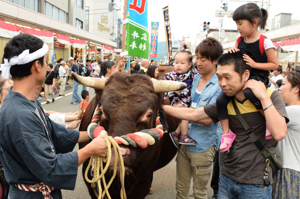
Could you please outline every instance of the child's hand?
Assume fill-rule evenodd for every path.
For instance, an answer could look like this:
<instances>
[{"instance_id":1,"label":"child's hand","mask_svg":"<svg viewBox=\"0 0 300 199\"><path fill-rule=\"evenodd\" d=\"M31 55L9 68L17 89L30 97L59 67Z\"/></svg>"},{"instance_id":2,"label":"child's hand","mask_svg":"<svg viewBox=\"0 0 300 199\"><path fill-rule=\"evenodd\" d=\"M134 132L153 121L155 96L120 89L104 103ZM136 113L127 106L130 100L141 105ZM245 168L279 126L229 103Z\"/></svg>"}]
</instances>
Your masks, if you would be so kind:
<instances>
[{"instance_id":1,"label":"child's hand","mask_svg":"<svg viewBox=\"0 0 300 199\"><path fill-rule=\"evenodd\" d=\"M182 108L187 107L180 102L177 102L173 104L173 107L177 107Z\"/></svg>"},{"instance_id":2,"label":"child's hand","mask_svg":"<svg viewBox=\"0 0 300 199\"><path fill-rule=\"evenodd\" d=\"M266 88L263 82L252 79L248 80L243 89L245 90L245 89L249 88L258 99L261 100L265 97L267 96L268 98L268 95L266 91Z\"/></svg>"},{"instance_id":3,"label":"child's hand","mask_svg":"<svg viewBox=\"0 0 300 199\"><path fill-rule=\"evenodd\" d=\"M230 48L227 52L228 53L234 53L240 51L238 48L234 47Z\"/></svg>"},{"instance_id":4,"label":"child's hand","mask_svg":"<svg viewBox=\"0 0 300 199\"><path fill-rule=\"evenodd\" d=\"M243 59L246 63L248 65L252 68L255 68L256 62L247 55L245 54L243 54Z\"/></svg>"}]
</instances>

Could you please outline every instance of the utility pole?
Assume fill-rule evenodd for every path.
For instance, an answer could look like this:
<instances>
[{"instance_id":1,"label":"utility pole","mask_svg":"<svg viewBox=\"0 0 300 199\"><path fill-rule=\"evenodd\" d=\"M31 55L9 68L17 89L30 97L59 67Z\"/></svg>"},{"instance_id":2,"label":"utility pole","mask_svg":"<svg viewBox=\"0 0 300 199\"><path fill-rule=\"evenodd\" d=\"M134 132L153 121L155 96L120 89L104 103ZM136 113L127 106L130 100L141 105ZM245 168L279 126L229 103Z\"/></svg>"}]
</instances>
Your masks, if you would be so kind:
<instances>
[{"instance_id":1,"label":"utility pole","mask_svg":"<svg viewBox=\"0 0 300 199\"><path fill-rule=\"evenodd\" d=\"M233 13L232 11L228 11L228 4L227 0L221 0L221 8L217 10L216 11L215 15L220 18L219 23L220 23L219 26L219 41L222 45L223 43L223 20L224 16L226 16L231 17Z\"/></svg>"}]
</instances>

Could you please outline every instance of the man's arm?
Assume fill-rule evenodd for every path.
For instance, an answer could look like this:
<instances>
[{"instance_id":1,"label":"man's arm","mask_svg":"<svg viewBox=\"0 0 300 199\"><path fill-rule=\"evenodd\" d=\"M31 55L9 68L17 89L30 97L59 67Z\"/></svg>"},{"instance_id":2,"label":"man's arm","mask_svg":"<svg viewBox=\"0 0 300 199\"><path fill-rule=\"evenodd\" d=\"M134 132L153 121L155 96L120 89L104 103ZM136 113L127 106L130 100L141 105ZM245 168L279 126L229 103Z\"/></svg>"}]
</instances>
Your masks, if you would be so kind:
<instances>
[{"instance_id":1,"label":"man's arm","mask_svg":"<svg viewBox=\"0 0 300 199\"><path fill-rule=\"evenodd\" d=\"M286 136L287 130L286 120L285 117L281 116L273 104L273 103L266 91L265 85L261 82L259 82L255 80L248 80L248 81L243 89L250 88L256 97L261 101L264 112L264 115L266 119L266 122L271 133L274 138L274 139L278 141L283 139Z\"/></svg>"},{"instance_id":2,"label":"man's arm","mask_svg":"<svg viewBox=\"0 0 300 199\"><path fill-rule=\"evenodd\" d=\"M107 154L107 146L106 142L102 136L98 136L97 138L93 139L94 140L83 148L77 151L78 157L78 166L79 166L84 162L90 157L93 155L101 156L105 157ZM86 132L85 134L87 135ZM82 133L81 131L80 133Z\"/></svg>"},{"instance_id":3,"label":"man's arm","mask_svg":"<svg viewBox=\"0 0 300 199\"><path fill-rule=\"evenodd\" d=\"M275 81L271 78L269 78L270 82L275 85L276 85L276 81Z\"/></svg>"},{"instance_id":4,"label":"man's arm","mask_svg":"<svg viewBox=\"0 0 300 199\"><path fill-rule=\"evenodd\" d=\"M193 122L202 124L206 125L210 122L212 122L208 120L211 120L207 114L205 112L203 107L197 109L185 108L181 108L164 105L163 106L163 107L166 113L167 114L182 120L188 120Z\"/></svg>"},{"instance_id":5,"label":"man's arm","mask_svg":"<svg viewBox=\"0 0 300 199\"><path fill-rule=\"evenodd\" d=\"M88 135L86 131L80 131L79 137L77 143L79 143L88 142L89 140L89 139Z\"/></svg>"},{"instance_id":6,"label":"man's arm","mask_svg":"<svg viewBox=\"0 0 300 199\"><path fill-rule=\"evenodd\" d=\"M118 60L115 70L117 72L119 72L121 68L121 72L124 72L125 66L124 68L125 64L125 60L124 57L122 57Z\"/></svg>"}]
</instances>

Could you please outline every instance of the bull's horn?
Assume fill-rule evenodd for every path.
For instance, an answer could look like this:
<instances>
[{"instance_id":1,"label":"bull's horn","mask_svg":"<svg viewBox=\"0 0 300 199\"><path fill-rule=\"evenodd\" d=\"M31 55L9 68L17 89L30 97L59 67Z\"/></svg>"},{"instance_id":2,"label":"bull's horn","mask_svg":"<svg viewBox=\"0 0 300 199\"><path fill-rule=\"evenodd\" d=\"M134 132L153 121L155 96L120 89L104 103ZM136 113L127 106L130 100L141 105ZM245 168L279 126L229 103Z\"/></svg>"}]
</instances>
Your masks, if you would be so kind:
<instances>
[{"instance_id":1,"label":"bull's horn","mask_svg":"<svg viewBox=\"0 0 300 199\"><path fill-rule=\"evenodd\" d=\"M186 83L174 81L166 80L155 80L151 81L153 82L154 89L156 93L160 93L164 92L175 91L181 90L187 87Z\"/></svg>"},{"instance_id":2,"label":"bull's horn","mask_svg":"<svg viewBox=\"0 0 300 199\"><path fill-rule=\"evenodd\" d=\"M72 78L77 82L80 84L84 85L85 86L101 90L103 90L104 86L105 86L106 80L105 78L97 78L85 77L75 74L77 73L71 72Z\"/></svg>"}]
</instances>

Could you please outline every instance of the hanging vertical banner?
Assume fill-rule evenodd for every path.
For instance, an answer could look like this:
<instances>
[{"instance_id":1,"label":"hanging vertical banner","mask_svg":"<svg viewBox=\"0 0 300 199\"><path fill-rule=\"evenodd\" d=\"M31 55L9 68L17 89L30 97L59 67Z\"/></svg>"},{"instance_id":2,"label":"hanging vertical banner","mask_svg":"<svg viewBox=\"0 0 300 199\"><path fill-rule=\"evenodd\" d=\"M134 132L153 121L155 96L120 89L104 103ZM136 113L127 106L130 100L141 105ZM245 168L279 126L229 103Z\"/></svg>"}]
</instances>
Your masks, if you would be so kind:
<instances>
[{"instance_id":1,"label":"hanging vertical banner","mask_svg":"<svg viewBox=\"0 0 300 199\"><path fill-rule=\"evenodd\" d=\"M168 6L167 6L163 8L164 24L165 25L166 41L167 51L168 61L170 61L170 57L172 56L172 47L171 30L170 25L169 10Z\"/></svg>"},{"instance_id":2,"label":"hanging vertical banner","mask_svg":"<svg viewBox=\"0 0 300 199\"><path fill-rule=\"evenodd\" d=\"M151 50L150 54L150 58L157 59L157 50L158 38L159 22L151 22L151 44L150 42L151 47L150 50Z\"/></svg>"},{"instance_id":3,"label":"hanging vertical banner","mask_svg":"<svg viewBox=\"0 0 300 199\"><path fill-rule=\"evenodd\" d=\"M127 19L129 19L127 23L126 24L126 49L128 52L128 56L132 56L137 57L148 59L149 53L149 44L148 21L148 4L147 6L148 1L146 0L127 0Z\"/></svg>"}]
</instances>

